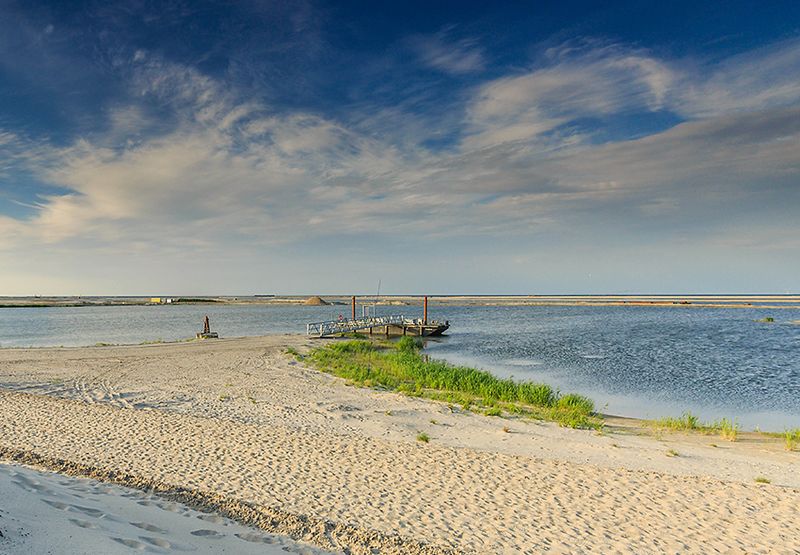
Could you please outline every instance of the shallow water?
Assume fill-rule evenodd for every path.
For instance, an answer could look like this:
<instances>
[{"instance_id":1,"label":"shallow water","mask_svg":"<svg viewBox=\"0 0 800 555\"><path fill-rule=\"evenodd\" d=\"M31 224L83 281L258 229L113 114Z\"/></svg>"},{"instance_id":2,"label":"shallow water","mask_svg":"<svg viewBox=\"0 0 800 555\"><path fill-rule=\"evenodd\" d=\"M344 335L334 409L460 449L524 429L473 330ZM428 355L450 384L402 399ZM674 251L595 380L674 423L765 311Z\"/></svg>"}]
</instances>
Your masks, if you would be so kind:
<instances>
[{"instance_id":1,"label":"shallow water","mask_svg":"<svg viewBox=\"0 0 800 555\"><path fill-rule=\"evenodd\" d=\"M744 427L776 430L800 426L800 324L800 309L733 309L674 307L529 307L433 306L433 317L452 321L449 337L427 342L430 354L454 362L480 366L503 376L545 381L565 391L577 391L591 396L600 408L610 413L640 417L675 416L688 409L707 420L723 417L737 418ZM278 333L303 333L307 322L328 319L350 312L347 306L179 305L161 306L26 308L0 309L0 346L68 346L186 339L201 329L203 316L208 313L213 328L224 337ZM402 313L416 317L417 307L379 307L383 313ZM767 315L776 319L772 324L756 322Z\"/></svg>"}]
</instances>

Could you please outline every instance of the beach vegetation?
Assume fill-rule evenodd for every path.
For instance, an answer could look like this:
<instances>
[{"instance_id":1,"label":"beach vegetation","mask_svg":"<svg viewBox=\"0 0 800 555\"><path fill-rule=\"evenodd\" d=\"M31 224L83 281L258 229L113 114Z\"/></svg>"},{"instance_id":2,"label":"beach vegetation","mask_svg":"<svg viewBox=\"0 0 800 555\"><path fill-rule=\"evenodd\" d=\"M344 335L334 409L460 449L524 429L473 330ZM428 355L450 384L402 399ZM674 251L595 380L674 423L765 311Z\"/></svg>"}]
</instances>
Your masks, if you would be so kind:
<instances>
[{"instance_id":1,"label":"beach vegetation","mask_svg":"<svg viewBox=\"0 0 800 555\"><path fill-rule=\"evenodd\" d=\"M753 480L757 483L764 484L770 484L771 482L772 481L767 478L762 476L758 476Z\"/></svg>"},{"instance_id":2,"label":"beach vegetation","mask_svg":"<svg viewBox=\"0 0 800 555\"><path fill-rule=\"evenodd\" d=\"M469 411L474 406L493 415L501 415L504 410L536 419L552 421L568 427L597 429L602 426L602 418L594 412L594 403L586 397L575 394L562 395L547 384L500 378L486 371L428 358L419 353L422 345L420 339L407 336L394 343L377 342L358 340L337 342L315 349L306 359L319 370L336 375L357 385L396 391L412 396L429 398L460 406Z\"/></svg>"},{"instance_id":3,"label":"beach vegetation","mask_svg":"<svg viewBox=\"0 0 800 555\"><path fill-rule=\"evenodd\" d=\"M700 418L688 411L683 413L680 417L666 417L654 420L646 421L648 425L654 428L656 435L660 438L663 431L696 431L708 434L718 433L722 439L730 441L736 441L740 430L740 425L735 420L724 418L709 423L700 421Z\"/></svg>"},{"instance_id":4,"label":"beach vegetation","mask_svg":"<svg viewBox=\"0 0 800 555\"><path fill-rule=\"evenodd\" d=\"M285 353L299 359L301 356L299 352L296 348L290 346L286 348Z\"/></svg>"},{"instance_id":5,"label":"beach vegetation","mask_svg":"<svg viewBox=\"0 0 800 555\"><path fill-rule=\"evenodd\" d=\"M416 437L416 440L420 442L427 443L431 440L430 439L429 435L423 432L419 432Z\"/></svg>"},{"instance_id":6,"label":"beach vegetation","mask_svg":"<svg viewBox=\"0 0 800 555\"><path fill-rule=\"evenodd\" d=\"M698 430L704 427L697 416L688 411L683 413L680 417L666 417L651 421L650 422L652 426L665 430L677 431L692 430Z\"/></svg>"},{"instance_id":7,"label":"beach vegetation","mask_svg":"<svg viewBox=\"0 0 800 555\"><path fill-rule=\"evenodd\" d=\"M800 428L796 428L794 429L789 429L785 430L784 435L785 448L789 451L796 451L800 442Z\"/></svg>"},{"instance_id":8,"label":"beach vegetation","mask_svg":"<svg viewBox=\"0 0 800 555\"><path fill-rule=\"evenodd\" d=\"M496 407L490 407L483 413L487 416L500 416L502 415L502 411L500 408Z\"/></svg>"},{"instance_id":9,"label":"beach vegetation","mask_svg":"<svg viewBox=\"0 0 800 555\"><path fill-rule=\"evenodd\" d=\"M738 423L734 420L723 418L714 423L713 427L718 430L721 438L725 440L733 442L737 440L740 427Z\"/></svg>"},{"instance_id":10,"label":"beach vegetation","mask_svg":"<svg viewBox=\"0 0 800 555\"><path fill-rule=\"evenodd\" d=\"M679 453L673 449L669 449L666 451L666 455L669 457L678 457L679 455Z\"/></svg>"}]
</instances>

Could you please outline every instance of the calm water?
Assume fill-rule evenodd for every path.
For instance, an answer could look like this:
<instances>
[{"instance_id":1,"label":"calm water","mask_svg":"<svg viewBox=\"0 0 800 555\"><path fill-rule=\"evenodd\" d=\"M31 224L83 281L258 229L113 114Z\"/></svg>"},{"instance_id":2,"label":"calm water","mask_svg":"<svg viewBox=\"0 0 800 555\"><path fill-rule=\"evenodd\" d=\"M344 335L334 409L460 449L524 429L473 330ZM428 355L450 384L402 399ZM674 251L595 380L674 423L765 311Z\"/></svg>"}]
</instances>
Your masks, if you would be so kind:
<instances>
[{"instance_id":1,"label":"calm water","mask_svg":"<svg viewBox=\"0 0 800 555\"><path fill-rule=\"evenodd\" d=\"M610 413L642 417L678 415L687 408L707 419L735 417L745 426L779 430L789 426L800 426L800 325L790 322L800 320L800 310L732 309L650 307L431 307L435 317L453 322L449 337L427 342L429 354L455 362L480 366L501 375L548 382L564 391L575 391L587 394ZM136 343L154 339L175 340L191 337L201 328L202 316L208 313L213 328L226 337L303 331L308 321L334 319L350 310L345 306L202 306L155 306L0 309L0 346L91 345L97 343ZM404 313L418 317L414 307L383 308L383 313ZM766 316L775 317L775 323L766 324L755 321Z\"/></svg>"}]
</instances>

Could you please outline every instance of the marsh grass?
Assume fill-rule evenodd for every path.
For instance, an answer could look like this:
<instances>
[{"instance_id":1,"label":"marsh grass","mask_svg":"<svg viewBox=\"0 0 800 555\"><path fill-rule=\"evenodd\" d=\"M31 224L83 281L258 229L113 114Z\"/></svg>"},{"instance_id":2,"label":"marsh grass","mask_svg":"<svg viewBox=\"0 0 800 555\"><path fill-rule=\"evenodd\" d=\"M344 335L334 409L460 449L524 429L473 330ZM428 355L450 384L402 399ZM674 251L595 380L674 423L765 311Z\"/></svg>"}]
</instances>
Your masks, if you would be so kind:
<instances>
[{"instance_id":1,"label":"marsh grass","mask_svg":"<svg viewBox=\"0 0 800 555\"><path fill-rule=\"evenodd\" d=\"M666 417L655 420L646 421L649 426L655 428L657 434L660 438L661 432L668 431L697 431L709 434L718 432L721 438L730 441L736 441L740 430L739 424L734 420L725 418L709 423L701 422L697 416L688 411L683 413L680 417Z\"/></svg>"},{"instance_id":2,"label":"marsh grass","mask_svg":"<svg viewBox=\"0 0 800 555\"><path fill-rule=\"evenodd\" d=\"M594 404L590 399L576 394L561 395L548 385L532 382L523 382L499 378L486 371L462 366L456 366L443 361L428 359L420 354L421 342L410 337L404 337L395 343L377 342L358 340L338 342L315 349L307 358L317 369L342 377L355 385L396 391L412 396L434 399L469 410L474 406L479 410L498 416L505 411L537 419L553 421L567 427L599 429L603 421L594 411Z\"/></svg>"},{"instance_id":3,"label":"marsh grass","mask_svg":"<svg viewBox=\"0 0 800 555\"><path fill-rule=\"evenodd\" d=\"M669 457L678 457L679 455L679 453L673 449L670 449L666 451L666 455Z\"/></svg>"},{"instance_id":4,"label":"marsh grass","mask_svg":"<svg viewBox=\"0 0 800 555\"><path fill-rule=\"evenodd\" d=\"M761 476L757 477L753 480L757 483L764 484L769 484L772 482L768 478Z\"/></svg>"},{"instance_id":5,"label":"marsh grass","mask_svg":"<svg viewBox=\"0 0 800 555\"><path fill-rule=\"evenodd\" d=\"M700 422L698 417L687 411L677 418L673 417L666 417L659 419L650 421L650 424L655 427L660 429L673 431L696 430L702 429L703 426Z\"/></svg>"},{"instance_id":6,"label":"marsh grass","mask_svg":"<svg viewBox=\"0 0 800 555\"><path fill-rule=\"evenodd\" d=\"M738 423L734 420L724 418L712 424L712 427L718 430L721 438L725 440L733 442L737 440L740 427Z\"/></svg>"},{"instance_id":7,"label":"marsh grass","mask_svg":"<svg viewBox=\"0 0 800 555\"><path fill-rule=\"evenodd\" d=\"M796 429L785 430L783 435L785 444L786 451L796 451L800 442L800 428L794 428Z\"/></svg>"},{"instance_id":8,"label":"marsh grass","mask_svg":"<svg viewBox=\"0 0 800 555\"><path fill-rule=\"evenodd\" d=\"M420 442L427 443L431 440L427 433L421 432L417 434L416 439L416 440Z\"/></svg>"}]
</instances>

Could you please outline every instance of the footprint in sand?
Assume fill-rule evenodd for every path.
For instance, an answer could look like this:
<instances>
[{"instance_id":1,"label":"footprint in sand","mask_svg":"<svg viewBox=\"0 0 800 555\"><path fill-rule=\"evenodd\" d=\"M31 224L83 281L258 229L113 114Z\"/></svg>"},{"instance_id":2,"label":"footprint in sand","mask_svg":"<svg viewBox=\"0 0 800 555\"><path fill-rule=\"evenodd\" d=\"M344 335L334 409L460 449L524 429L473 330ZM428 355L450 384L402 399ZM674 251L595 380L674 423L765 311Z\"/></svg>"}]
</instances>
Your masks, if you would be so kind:
<instances>
[{"instance_id":1,"label":"footprint in sand","mask_svg":"<svg viewBox=\"0 0 800 555\"><path fill-rule=\"evenodd\" d=\"M150 544L160 548L169 549L173 547L173 544L166 540L159 538L152 537L140 536L140 539Z\"/></svg>"},{"instance_id":2,"label":"footprint in sand","mask_svg":"<svg viewBox=\"0 0 800 555\"><path fill-rule=\"evenodd\" d=\"M131 525L146 531L156 533L164 534L168 533L168 531L151 524L142 522L130 522Z\"/></svg>"},{"instance_id":3,"label":"footprint in sand","mask_svg":"<svg viewBox=\"0 0 800 555\"><path fill-rule=\"evenodd\" d=\"M47 499L42 499L42 501L55 508L61 510L68 510L70 507L70 505L61 502L49 500Z\"/></svg>"},{"instance_id":4,"label":"footprint in sand","mask_svg":"<svg viewBox=\"0 0 800 555\"><path fill-rule=\"evenodd\" d=\"M106 516L104 512L100 510L88 507L84 507L75 505L71 505L71 509L72 508L87 515L92 517L99 518Z\"/></svg>"},{"instance_id":5,"label":"footprint in sand","mask_svg":"<svg viewBox=\"0 0 800 555\"><path fill-rule=\"evenodd\" d=\"M220 534L219 532L212 530L204 529L195 530L190 532L192 536L193 535L198 537L202 537L206 539L220 539L224 537L224 534Z\"/></svg>"},{"instance_id":6,"label":"footprint in sand","mask_svg":"<svg viewBox=\"0 0 800 555\"><path fill-rule=\"evenodd\" d=\"M142 550L147 549L147 544L134 540L122 538L112 537L111 539L114 541L133 549Z\"/></svg>"},{"instance_id":7,"label":"footprint in sand","mask_svg":"<svg viewBox=\"0 0 800 555\"><path fill-rule=\"evenodd\" d=\"M219 516L208 514L197 515L197 518L215 524L223 524L226 522L225 519Z\"/></svg>"},{"instance_id":8,"label":"footprint in sand","mask_svg":"<svg viewBox=\"0 0 800 555\"><path fill-rule=\"evenodd\" d=\"M277 541L273 538L254 533L238 533L234 535L242 540L254 543L258 543L273 544Z\"/></svg>"},{"instance_id":9,"label":"footprint in sand","mask_svg":"<svg viewBox=\"0 0 800 555\"><path fill-rule=\"evenodd\" d=\"M156 506L165 511L176 513L180 513L184 510L182 508L173 503L156 503Z\"/></svg>"},{"instance_id":10,"label":"footprint in sand","mask_svg":"<svg viewBox=\"0 0 800 555\"><path fill-rule=\"evenodd\" d=\"M71 523L81 528L88 529L97 529L98 527L97 525L91 522L77 519L68 519Z\"/></svg>"}]
</instances>

